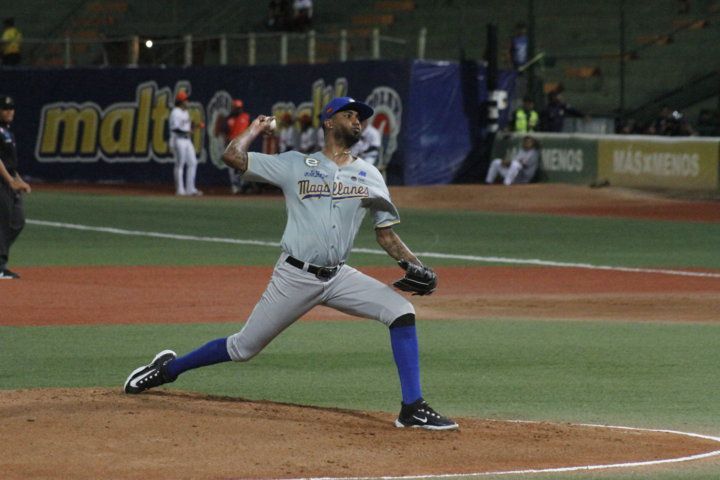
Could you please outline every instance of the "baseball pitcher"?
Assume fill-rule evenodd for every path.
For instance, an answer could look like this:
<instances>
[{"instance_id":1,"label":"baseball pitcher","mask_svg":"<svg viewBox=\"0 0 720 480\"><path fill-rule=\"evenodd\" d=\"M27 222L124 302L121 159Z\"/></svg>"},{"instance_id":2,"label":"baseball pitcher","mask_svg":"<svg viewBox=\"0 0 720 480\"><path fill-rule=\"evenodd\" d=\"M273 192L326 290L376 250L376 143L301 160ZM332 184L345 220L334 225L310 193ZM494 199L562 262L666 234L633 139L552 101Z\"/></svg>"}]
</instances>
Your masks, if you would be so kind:
<instances>
[{"instance_id":1,"label":"baseball pitcher","mask_svg":"<svg viewBox=\"0 0 720 480\"><path fill-rule=\"evenodd\" d=\"M402 400L395 426L443 430L458 429L457 423L433 410L422 397L414 306L391 287L345 264L364 215L369 212L372 216L377 241L404 271L405 275L393 285L400 290L425 295L433 292L437 284L436 274L417 259L392 228L400 219L380 172L372 165L350 154L350 148L361 138L361 122L373 114L372 107L348 97L338 97L329 102L319 113L326 142L323 150L312 154L291 151L276 155L248 152L249 146L258 135L271 133L274 117L259 115L245 132L229 144L223 156L225 164L243 173L249 180L271 183L283 190L289 218L282 239L282 252L276 264L269 284L241 331L226 338L217 339L179 358L171 349L158 353L150 364L138 368L129 375L124 386L125 393L134 394L175 380L181 373L194 368L229 361L244 362L254 357L280 333L316 305L325 305L351 315L377 320L388 326L392 350L400 381Z\"/></svg>"}]
</instances>

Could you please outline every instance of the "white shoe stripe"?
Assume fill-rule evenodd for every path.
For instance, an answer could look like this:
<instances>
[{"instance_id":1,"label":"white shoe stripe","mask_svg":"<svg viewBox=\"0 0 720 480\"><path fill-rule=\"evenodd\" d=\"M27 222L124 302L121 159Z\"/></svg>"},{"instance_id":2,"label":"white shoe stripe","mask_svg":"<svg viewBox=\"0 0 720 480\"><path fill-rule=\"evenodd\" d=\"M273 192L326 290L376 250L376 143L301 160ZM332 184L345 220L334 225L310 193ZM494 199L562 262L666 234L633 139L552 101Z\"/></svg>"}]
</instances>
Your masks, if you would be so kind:
<instances>
[{"instance_id":1,"label":"white shoe stripe","mask_svg":"<svg viewBox=\"0 0 720 480\"><path fill-rule=\"evenodd\" d=\"M146 378L152 375L157 373L157 369L152 369L150 370L149 370L144 374L132 379L129 383L129 385L133 388L137 388L139 383Z\"/></svg>"},{"instance_id":2,"label":"white shoe stripe","mask_svg":"<svg viewBox=\"0 0 720 480\"><path fill-rule=\"evenodd\" d=\"M172 354L174 358L178 356L174 351L170 350L164 350L159 352L148 365L142 366L137 368L128 376L124 385L124 390L127 390L128 384L133 388L137 388L137 384L132 384L133 377L141 372L142 370L150 368L159 358L167 354ZM144 377L138 377L143 379Z\"/></svg>"}]
</instances>

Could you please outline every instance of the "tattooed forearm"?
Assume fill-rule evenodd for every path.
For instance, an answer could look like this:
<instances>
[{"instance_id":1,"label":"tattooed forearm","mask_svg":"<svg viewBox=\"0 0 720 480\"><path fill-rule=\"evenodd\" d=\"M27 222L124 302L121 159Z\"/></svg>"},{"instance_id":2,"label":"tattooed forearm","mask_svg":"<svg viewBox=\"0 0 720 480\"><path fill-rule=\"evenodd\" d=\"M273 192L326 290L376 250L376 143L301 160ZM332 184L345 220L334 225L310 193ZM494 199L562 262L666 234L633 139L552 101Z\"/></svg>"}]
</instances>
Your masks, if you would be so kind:
<instances>
[{"instance_id":1,"label":"tattooed forearm","mask_svg":"<svg viewBox=\"0 0 720 480\"><path fill-rule=\"evenodd\" d=\"M235 139L227 147L222 157L224 163L228 166L243 173L247 170L248 160L248 153L236 142L240 139Z\"/></svg>"},{"instance_id":2,"label":"tattooed forearm","mask_svg":"<svg viewBox=\"0 0 720 480\"><path fill-rule=\"evenodd\" d=\"M263 132L269 133L271 130L270 124L274 117L259 115L242 134L230 142L222 156L223 162L230 167L235 169L242 173L246 172L248 167L248 150L253 141Z\"/></svg>"},{"instance_id":3,"label":"tattooed forearm","mask_svg":"<svg viewBox=\"0 0 720 480\"><path fill-rule=\"evenodd\" d=\"M376 238L379 245L395 260L406 260L411 263L422 265L418 258L414 255L395 232L389 227L385 228L380 228L376 229Z\"/></svg>"}]
</instances>

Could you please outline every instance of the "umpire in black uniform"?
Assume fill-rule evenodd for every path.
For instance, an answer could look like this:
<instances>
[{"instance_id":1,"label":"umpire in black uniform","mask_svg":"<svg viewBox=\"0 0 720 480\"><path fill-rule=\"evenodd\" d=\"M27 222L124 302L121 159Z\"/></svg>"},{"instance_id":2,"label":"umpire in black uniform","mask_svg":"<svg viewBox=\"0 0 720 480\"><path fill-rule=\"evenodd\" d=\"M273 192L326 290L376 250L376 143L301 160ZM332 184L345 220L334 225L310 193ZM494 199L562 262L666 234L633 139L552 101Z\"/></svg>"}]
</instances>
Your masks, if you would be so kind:
<instances>
[{"instance_id":1,"label":"umpire in black uniform","mask_svg":"<svg viewBox=\"0 0 720 480\"><path fill-rule=\"evenodd\" d=\"M15 137L10 128L15 114L15 104L13 98L0 94L0 280L9 279L18 279L19 275L11 271L7 267L10 247L19 235L25 224L25 218L22 197L22 193L31 193L31 188L20 176L17 170L17 157Z\"/></svg>"}]
</instances>

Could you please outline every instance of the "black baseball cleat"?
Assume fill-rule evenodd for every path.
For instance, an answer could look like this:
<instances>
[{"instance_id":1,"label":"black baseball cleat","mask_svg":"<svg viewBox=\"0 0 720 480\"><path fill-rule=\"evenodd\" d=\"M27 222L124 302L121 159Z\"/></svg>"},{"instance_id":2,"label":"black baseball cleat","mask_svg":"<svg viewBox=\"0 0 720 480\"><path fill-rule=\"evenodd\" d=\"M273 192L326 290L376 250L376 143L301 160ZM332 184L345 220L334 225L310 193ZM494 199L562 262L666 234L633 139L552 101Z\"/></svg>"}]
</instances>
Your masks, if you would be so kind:
<instances>
[{"instance_id":1,"label":"black baseball cleat","mask_svg":"<svg viewBox=\"0 0 720 480\"><path fill-rule=\"evenodd\" d=\"M20 275L7 269L1 269L0 272L0 280L9 280L20 279Z\"/></svg>"},{"instance_id":2,"label":"black baseball cleat","mask_svg":"<svg viewBox=\"0 0 720 480\"><path fill-rule=\"evenodd\" d=\"M172 382L176 379L169 376L166 370L166 364L177 357L175 352L171 350L164 350L156 355L150 364L135 369L128 377L124 385L124 392L128 394L137 394L149 389L163 384Z\"/></svg>"},{"instance_id":3,"label":"black baseball cleat","mask_svg":"<svg viewBox=\"0 0 720 480\"><path fill-rule=\"evenodd\" d=\"M432 430L451 430L458 429L459 425L452 420L439 414L430 407L426 401L421 398L409 405L402 403L400 414L395 422L396 427L401 428L409 427L410 428L422 428Z\"/></svg>"}]
</instances>

